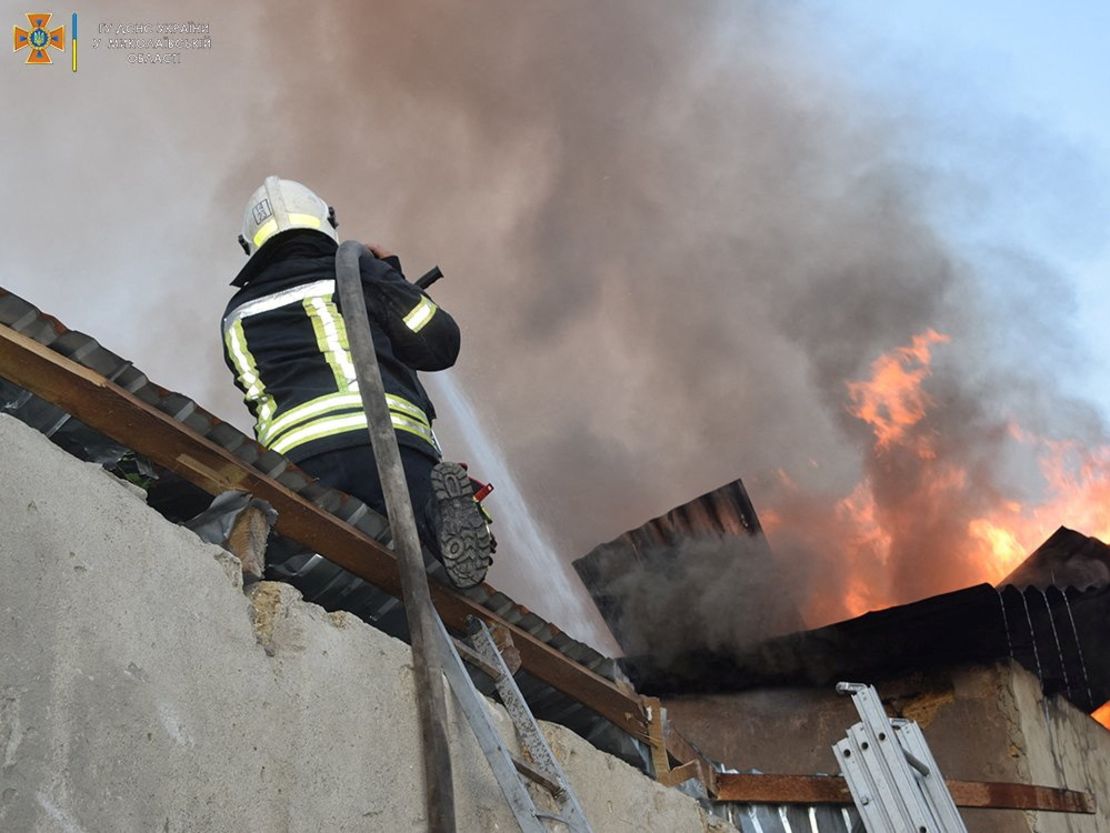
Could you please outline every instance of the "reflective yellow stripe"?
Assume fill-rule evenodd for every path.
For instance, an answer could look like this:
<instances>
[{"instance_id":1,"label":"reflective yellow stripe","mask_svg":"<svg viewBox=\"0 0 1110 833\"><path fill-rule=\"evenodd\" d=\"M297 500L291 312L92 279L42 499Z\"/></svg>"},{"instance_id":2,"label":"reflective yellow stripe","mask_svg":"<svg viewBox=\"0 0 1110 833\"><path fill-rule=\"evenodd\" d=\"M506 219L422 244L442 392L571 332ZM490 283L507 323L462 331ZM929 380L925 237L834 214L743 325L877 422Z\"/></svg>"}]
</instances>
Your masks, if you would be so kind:
<instances>
[{"instance_id":1,"label":"reflective yellow stripe","mask_svg":"<svg viewBox=\"0 0 1110 833\"><path fill-rule=\"evenodd\" d=\"M270 446L274 451L285 453L295 447L313 440L320 439L361 428L365 429L367 424L364 413L355 413L347 415L327 417L310 422L303 426L287 433Z\"/></svg>"},{"instance_id":2,"label":"reflective yellow stripe","mask_svg":"<svg viewBox=\"0 0 1110 833\"><path fill-rule=\"evenodd\" d=\"M278 229L276 218L271 217L257 230L253 237L253 242L256 249L260 248L264 242L270 238Z\"/></svg>"},{"instance_id":3,"label":"reflective yellow stripe","mask_svg":"<svg viewBox=\"0 0 1110 833\"><path fill-rule=\"evenodd\" d=\"M359 429L366 429L367 425L365 414L361 413L329 416L311 421L300 427L286 433L271 445L270 449L284 454L302 444ZM401 415L391 412L391 421L395 429L409 432L429 442L438 452L439 446L432 431L427 427L412 421Z\"/></svg>"},{"instance_id":4,"label":"reflective yellow stripe","mask_svg":"<svg viewBox=\"0 0 1110 833\"><path fill-rule=\"evenodd\" d=\"M292 408L270 423L257 439L266 446L275 438L279 438L273 447L284 441L282 433L299 427L300 423L326 416L331 412L361 407L361 396L356 387L354 392L327 394ZM420 430L411 430L433 444L437 445L425 412L417 406L402 397L387 393L386 398L395 426L408 431L410 425L417 426ZM403 426L397 423L403 419Z\"/></svg>"},{"instance_id":5,"label":"reflective yellow stripe","mask_svg":"<svg viewBox=\"0 0 1110 833\"><path fill-rule=\"evenodd\" d=\"M259 441L265 445L274 437L306 420L320 416L331 411L361 407L361 395L357 391L353 393L334 393L321 396L290 409L277 418L268 426L268 430L259 435Z\"/></svg>"},{"instance_id":6,"label":"reflective yellow stripe","mask_svg":"<svg viewBox=\"0 0 1110 833\"><path fill-rule=\"evenodd\" d=\"M355 370L350 356L348 340L343 320L330 296L315 296L304 299L302 303L311 321L319 349L332 370L338 389L344 392L350 390L356 381Z\"/></svg>"},{"instance_id":7,"label":"reflective yellow stripe","mask_svg":"<svg viewBox=\"0 0 1110 833\"><path fill-rule=\"evenodd\" d=\"M308 227L316 229L321 229L321 222L319 218L313 215L298 213L289 213L290 227Z\"/></svg>"},{"instance_id":8,"label":"reflective yellow stripe","mask_svg":"<svg viewBox=\"0 0 1110 833\"><path fill-rule=\"evenodd\" d=\"M253 242L256 249L260 248L265 242L279 230L276 218L272 216L256 231L253 237ZM307 227L317 229L321 229L321 222L319 218L313 215L298 213L289 213L289 224L286 229Z\"/></svg>"},{"instance_id":9,"label":"reflective yellow stripe","mask_svg":"<svg viewBox=\"0 0 1110 833\"><path fill-rule=\"evenodd\" d=\"M419 332L432 318L438 308L430 299L425 297L402 319L408 328L414 332Z\"/></svg>"},{"instance_id":10,"label":"reflective yellow stripe","mask_svg":"<svg viewBox=\"0 0 1110 833\"><path fill-rule=\"evenodd\" d=\"M392 412L390 414L393 427L398 430L403 430L413 434L423 439L434 447L439 451L439 446L434 434L430 428L424 425L411 420L402 415Z\"/></svg>"},{"instance_id":11,"label":"reflective yellow stripe","mask_svg":"<svg viewBox=\"0 0 1110 833\"><path fill-rule=\"evenodd\" d=\"M224 335L229 354L245 393L244 398L247 403L256 403L256 436L267 429L276 407L274 400L267 392L258 371L256 362L248 348L241 320L235 320Z\"/></svg>"},{"instance_id":12,"label":"reflective yellow stripe","mask_svg":"<svg viewBox=\"0 0 1110 833\"><path fill-rule=\"evenodd\" d=\"M386 393L387 404L391 410L396 411L409 416L426 426L430 428L430 422L425 412L414 404L397 395Z\"/></svg>"}]
</instances>

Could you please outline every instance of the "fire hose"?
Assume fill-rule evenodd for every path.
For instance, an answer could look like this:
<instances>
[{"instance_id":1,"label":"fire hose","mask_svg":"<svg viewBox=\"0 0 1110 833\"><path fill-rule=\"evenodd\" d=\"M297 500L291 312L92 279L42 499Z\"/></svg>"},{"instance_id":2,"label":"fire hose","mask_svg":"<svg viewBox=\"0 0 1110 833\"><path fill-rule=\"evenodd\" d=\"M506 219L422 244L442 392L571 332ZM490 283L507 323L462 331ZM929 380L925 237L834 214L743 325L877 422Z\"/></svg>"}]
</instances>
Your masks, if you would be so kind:
<instances>
[{"instance_id":1,"label":"fire hose","mask_svg":"<svg viewBox=\"0 0 1110 833\"><path fill-rule=\"evenodd\" d=\"M359 259L365 247L357 241L344 241L336 254L337 287L376 465L382 488L398 561L404 607L409 627L415 685L422 735L427 814L430 833L456 833L451 762L447 731L446 701L442 679L442 658L437 646L438 631L419 538L404 471L373 343L361 278ZM443 275L437 266L416 283L424 288Z\"/></svg>"}]
</instances>

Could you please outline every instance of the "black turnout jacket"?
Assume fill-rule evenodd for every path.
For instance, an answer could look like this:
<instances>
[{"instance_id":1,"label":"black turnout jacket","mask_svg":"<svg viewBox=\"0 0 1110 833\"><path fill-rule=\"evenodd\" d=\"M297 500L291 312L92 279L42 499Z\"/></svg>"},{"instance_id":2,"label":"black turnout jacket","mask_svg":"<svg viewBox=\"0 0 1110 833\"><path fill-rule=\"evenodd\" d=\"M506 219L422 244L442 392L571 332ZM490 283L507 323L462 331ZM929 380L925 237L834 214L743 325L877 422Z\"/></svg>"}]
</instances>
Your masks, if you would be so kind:
<instances>
[{"instance_id":1,"label":"black turnout jacket","mask_svg":"<svg viewBox=\"0 0 1110 833\"><path fill-rule=\"evenodd\" d=\"M298 462L316 454L368 443L368 434L335 281L336 243L319 234L309 233L271 241L276 250L263 270L232 297L222 318L224 358L256 422L255 433L260 443ZM419 288L405 279L398 258L377 259L367 248L359 260L376 353L398 442L438 459L441 453L432 428L435 411L416 373L451 368L459 353L460 335L457 323Z\"/></svg>"}]
</instances>

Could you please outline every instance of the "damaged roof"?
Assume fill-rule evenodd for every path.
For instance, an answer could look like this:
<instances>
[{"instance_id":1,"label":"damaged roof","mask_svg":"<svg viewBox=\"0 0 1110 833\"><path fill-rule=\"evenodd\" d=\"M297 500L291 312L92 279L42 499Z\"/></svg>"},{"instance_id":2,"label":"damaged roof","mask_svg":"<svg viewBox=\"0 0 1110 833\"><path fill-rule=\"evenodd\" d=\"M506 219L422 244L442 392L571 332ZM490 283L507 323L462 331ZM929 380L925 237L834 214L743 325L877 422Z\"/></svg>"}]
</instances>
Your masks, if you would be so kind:
<instances>
[{"instance_id":1,"label":"damaged roof","mask_svg":"<svg viewBox=\"0 0 1110 833\"><path fill-rule=\"evenodd\" d=\"M649 648L640 616L654 616L669 608L667 594L683 594L682 604L690 603L684 587L711 578L728 579L738 599L747 591L759 592L757 587L744 587L745 582L768 572L773 556L751 500L740 478L679 506L597 547L572 563L613 634L625 652L634 654ZM800 613L784 593L782 609L775 611L775 632L786 632L803 627ZM650 585L653 610L643 611L638 603L645 585ZM744 562L745 569L734 569Z\"/></svg>"},{"instance_id":2,"label":"damaged roof","mask_svg":"<svg viewBox=\"0 0 1110 833\"><path fill-rule=\"evenodd\" d=\"M694 651L685 653L662 665L655 656L626 657L621 661L639 690L656 695L737 691L760 687L799 686L826 687L844 679L864 679L877 682L911 672L969 663L983 664L1012 657L1037 676L1046 694L1061 694L1088 713L1110 698L1110 657L1104 649L1105 634L1110 623L1110 585L1080 590L1075 588L1001 587L981 584L822 627L762 641L735 652Z\"/></svg>"}]
</instances>

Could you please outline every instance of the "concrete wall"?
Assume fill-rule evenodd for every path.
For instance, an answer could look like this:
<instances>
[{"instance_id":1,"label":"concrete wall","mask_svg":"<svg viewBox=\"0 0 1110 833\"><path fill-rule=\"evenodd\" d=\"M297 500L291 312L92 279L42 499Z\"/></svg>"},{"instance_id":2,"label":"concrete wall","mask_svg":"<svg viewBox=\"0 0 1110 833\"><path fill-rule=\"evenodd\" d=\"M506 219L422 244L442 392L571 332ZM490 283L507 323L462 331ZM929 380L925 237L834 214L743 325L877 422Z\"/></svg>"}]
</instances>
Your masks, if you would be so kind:
<instances>
[{"instance_id":1,"label":"concrete wall","mask_svg":"<svg viewBox=\"0 0 1110 833\"><path fill-rule=\"evenodd\" d=\"M918 721L944 775L956 779L1033 783L1087 791L1094 794L1099 808L1097 816L966 809L961 811L971 833L1090 833L1110 831L1110 733L1063 698L1043 698L1036 677L1014 662L987 667L957 668L929 675L919 674L877 685L890 714ZM791 773L837 772L837 765L830 748L859 719L851 701L830 690L798 689L768 689L735 694L667 700L668 713L676 725L708 754L741 769Z\"/></svg>"},{"instance_id":2,"label":"concrete wall","mask_svg":"<svg viewBox=\"0 0 1110 833\"><path fill-rule=\"evenodd\" d=\"M0 830L16 833L177 833L181 831L415 832L425 830L415 705L408 647L346 614L327 614L284 585L261 583L245 597L232 557L150 511L133 488L66 454L20 423L0 415ZM558 726L547 731L577 790L595 831L656 831L673 833L733 830L707 818L695 801L655 783ZM454 712L453 750L460 831L511 831L516 829L468 727Z\"/></svg>"}]
</instances>

